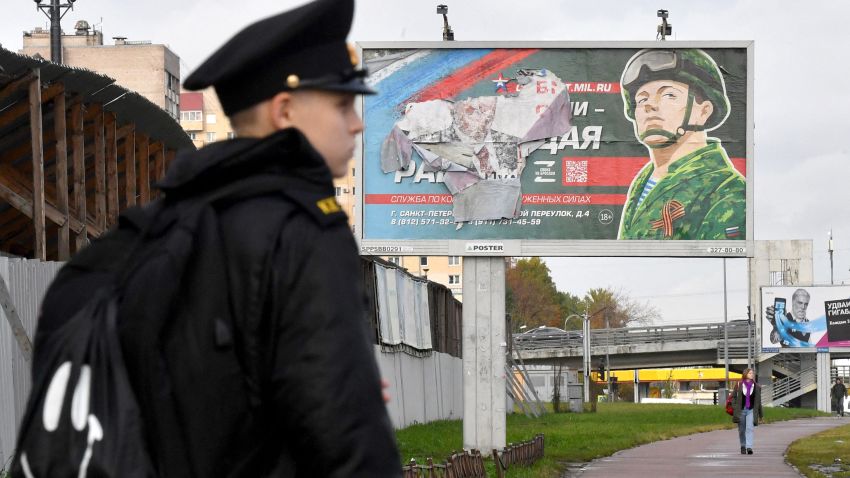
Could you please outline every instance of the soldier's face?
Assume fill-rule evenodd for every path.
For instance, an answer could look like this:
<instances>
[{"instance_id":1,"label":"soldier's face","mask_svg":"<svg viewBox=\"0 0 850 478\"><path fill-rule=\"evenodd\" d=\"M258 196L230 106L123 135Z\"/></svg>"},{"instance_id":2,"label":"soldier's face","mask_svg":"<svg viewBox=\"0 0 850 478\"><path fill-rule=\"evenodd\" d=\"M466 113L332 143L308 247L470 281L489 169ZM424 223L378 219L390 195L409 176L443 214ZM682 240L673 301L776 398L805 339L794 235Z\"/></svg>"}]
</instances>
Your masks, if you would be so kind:
<instances>
[{"instance_id":1,"label":"soldier's face","mask_svg":"<svg viewBox=\"0 0 850 478\"><path fill-rule=\"evenodd\" d=\"M808 305L810 300L809 296L803 294L799 294L794 296L792 300L792 314L795 319L800 320L805 319Z\"/></svg>"},{"instance_id":2,"label":"soldier's face","mask_svg":"<svg viewBox=\"0 0 850 478\"><path fill-rule=\"evenodd\" d=\"M635 119L638 135L651 130L662 130L673 134L682 124L687 107L688 85L679 82L666 80L656 80L645 84L637 90L635 97L636 104ZM648 145L663 144L669 139L661 134L651 134L642 141Z\"/></svg>"},{"instance_id":3,"label":"soldier's face","mask_svg":"<svg viewBox=\"0 0 850 478\"><path fill-rule=\"evenodd\" d=\"M363 123L354 106L355 94L321 91L306 90L293 94L289 112L289 119L292 125L301 131L325 160L333 176L338 178L347 175L349 163L353 156L356 136L363 130Z\"/></svg>"}]
</instances>

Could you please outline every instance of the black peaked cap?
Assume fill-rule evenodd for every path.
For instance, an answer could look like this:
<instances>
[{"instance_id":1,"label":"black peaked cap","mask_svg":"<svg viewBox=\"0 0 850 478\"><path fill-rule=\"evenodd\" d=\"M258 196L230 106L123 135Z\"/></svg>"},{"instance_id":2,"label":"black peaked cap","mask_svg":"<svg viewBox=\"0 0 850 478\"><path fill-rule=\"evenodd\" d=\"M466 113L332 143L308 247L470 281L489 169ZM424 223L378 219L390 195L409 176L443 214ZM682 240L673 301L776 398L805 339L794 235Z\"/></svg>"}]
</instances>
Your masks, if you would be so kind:
<instances>
[{"instance_id":1,"label":"black peaked cap","mask_svg":"<svg viewBox=\"0 0 850 478\"><path fill-rule=\"evenodd\" d=\"M301 89L317 89L365 94L375 93L363 82L367 71L358 69L356 62L345 41L351 26L354 10L354 0L317 0L299 7L259 21L248 26L234 36L214 53L185 80L184 87L189 90L199 90L213 85L226 114L231 115L267 99L282 91Z\"/></svg>"}]
</instances>

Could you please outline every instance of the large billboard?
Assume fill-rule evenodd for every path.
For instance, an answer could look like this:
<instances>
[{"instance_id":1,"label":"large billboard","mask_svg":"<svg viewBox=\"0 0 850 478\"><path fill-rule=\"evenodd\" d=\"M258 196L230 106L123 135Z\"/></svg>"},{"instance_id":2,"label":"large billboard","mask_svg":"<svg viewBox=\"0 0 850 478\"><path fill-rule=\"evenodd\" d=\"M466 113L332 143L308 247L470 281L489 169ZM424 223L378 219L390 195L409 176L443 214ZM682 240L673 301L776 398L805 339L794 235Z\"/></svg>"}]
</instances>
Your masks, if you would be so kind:
<instances>
[{"instance_id":1,"label":"large billboard","mask_svg":"<svg viewBox=\"0 0 850 478\"><path fill-rule=\"evenodd\" d=\"M850 346L850 286L821 286L799 287L762 287L762 349L766 352L776 352L783 348L801 348L846 347Z\"/></svg>"},{"instance_id":2,"label":"large billboard","mask_svg":"<svg viewBox=\"0 0 850 478\"><path fill-rule=\"evenodd\" d=\"M358 164L360 191L355 221L363 254L529 255L752 256L752 184L747 179L752 167L752 42L697 43L661 42L574 44L569 43L493 44L444 42L426 43L361 44L362 56L378 94L363 98L364 137Z\"/></svg>"}]
</instances>

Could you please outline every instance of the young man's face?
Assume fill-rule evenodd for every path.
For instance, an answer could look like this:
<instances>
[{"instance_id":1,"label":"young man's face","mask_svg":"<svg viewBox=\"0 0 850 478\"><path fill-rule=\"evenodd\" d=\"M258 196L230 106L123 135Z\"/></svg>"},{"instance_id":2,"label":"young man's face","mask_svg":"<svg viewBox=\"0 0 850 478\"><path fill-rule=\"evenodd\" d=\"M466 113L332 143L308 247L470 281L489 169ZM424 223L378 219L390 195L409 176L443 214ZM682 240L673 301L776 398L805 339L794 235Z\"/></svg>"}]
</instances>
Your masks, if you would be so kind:
<instances>
[{"instance_id":1,"label":"young man's face","mask_svg":"<svg viewBox=\"0 0 850 478\"><path fill-rule=\"evenodd\" d=\"M687 106L688 92L688 85L680 82L668 80L657 80L646 83L638 89L635 95L636 108L635 113L635 122L639 137L649 130L662 130L672 134L682 125ZM661 134L650 134L642 140L646 145L663 144L669 139Z\"/></svg>"},{"instance_id":2,"label":"young man's face","mask_svg":"<svg viewBox=\"0 0 850 478\"><path fill-rule=\"evenodd\" d=\"M308 90L298 92L292 95L290 118L292 125L301 131L325 160L333 176L337 178L345 176L348 170L349 163L353 156L355 145L355 138L363 129L363 122L354 107L355 94Z\"/></svg>"}]
</instances>

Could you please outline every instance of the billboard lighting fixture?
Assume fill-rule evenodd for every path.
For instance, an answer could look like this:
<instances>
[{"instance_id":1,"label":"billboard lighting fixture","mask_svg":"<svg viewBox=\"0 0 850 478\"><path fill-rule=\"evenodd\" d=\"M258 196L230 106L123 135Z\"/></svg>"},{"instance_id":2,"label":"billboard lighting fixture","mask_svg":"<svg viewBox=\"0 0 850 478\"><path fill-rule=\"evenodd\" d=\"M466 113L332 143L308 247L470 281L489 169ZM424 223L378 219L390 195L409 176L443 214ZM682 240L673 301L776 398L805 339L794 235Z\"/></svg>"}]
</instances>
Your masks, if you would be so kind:
<instances>
[{"instance_id":1,"label":"billboard lighting fixture","mask_svg":"<svg viewBox=\"0 0 850 478\"><path fill-rule=\"evenodd\" d=\"M666 40L666 36L672 35L672 24L669 24L667 21L669 14L668 10L662 9L657 10L657 17L662 18L662 24L657 26L657 34L656 39L659 39L663 41Z\"/></svg>"},{"instance_id":2,"label":"billboard lighting fixture","mask_svg":"<svg viewBox=\"0 0 850 478\"><path fill-rule=\"evenodd\" d=\"M443 34L443 41L454 41L454 36L453 31L449 25L447 18L448 10L448 6L444 4L437 5L437 14L443 16L444 23Z\"/></svg>"}]
</instances>

